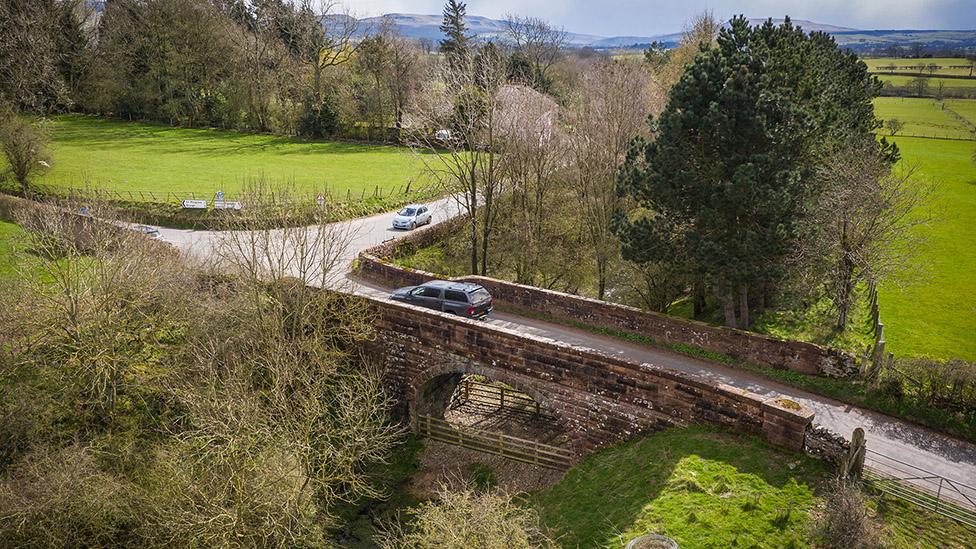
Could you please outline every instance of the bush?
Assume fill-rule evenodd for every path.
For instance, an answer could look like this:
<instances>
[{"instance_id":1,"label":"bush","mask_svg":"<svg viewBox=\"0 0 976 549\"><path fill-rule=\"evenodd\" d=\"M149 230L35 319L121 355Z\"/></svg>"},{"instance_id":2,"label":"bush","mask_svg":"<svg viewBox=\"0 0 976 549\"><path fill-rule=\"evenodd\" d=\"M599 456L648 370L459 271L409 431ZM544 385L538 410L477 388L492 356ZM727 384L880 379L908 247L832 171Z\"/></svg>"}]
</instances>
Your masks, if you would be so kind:
<instances>
[{"instance_id":1,"label":"bush","mask_svg":"<svg viewBox=\"0 0 976 549\"><path fill-rule=\"evenodd\" d=\"M928 359L909 359L898 361L895 366L896 374L902 378L906 392L912 393L926 405L968 415L976 413L976 364L957 359L946 361L939 361Z\"/></svg>"},{"instance_id":2,"label":"bush","mask_svg":"<svg viewBox=\"0 0 976 549\"><path fill-rule=\"evenodd\" d=\"M318 138L335 135L340 128L340 117L339 110L335 96L327 95L320 101L310 97L306 102L304 112L299 122L298 131L299 135L315 138Z\"/></svg>"},{"instance_id":3,"label":"bush","mask_svg":"<svg viewBox=\"0 0 976 549\"><path fill-rule=\"evenodd\" d=\"M821 547L832 549L867 549L881 546L876 525L870 516L862 493L857 487L841 480L834 480L826 486L824 510L815 526L815 534Z\"/></svg>"},{"instance_id":4,"label":"bush","mask_svg":"<svg viewBox=\"0 0 976 549\"><path fill-rule=\"evenodd\" d=\"M437 501L423 503L412 511L413 518L408 523L405 530L398 524L388 528L378 536L378 543L385 548L419 549L424 548L463 549L475 547L487 549L518 549L544 547L555 547L555 543L547 537L534 510L517 505L511 498L497 493L477 491L471 486L457 490L441 487Z\"/></svg>"}]
</instances>

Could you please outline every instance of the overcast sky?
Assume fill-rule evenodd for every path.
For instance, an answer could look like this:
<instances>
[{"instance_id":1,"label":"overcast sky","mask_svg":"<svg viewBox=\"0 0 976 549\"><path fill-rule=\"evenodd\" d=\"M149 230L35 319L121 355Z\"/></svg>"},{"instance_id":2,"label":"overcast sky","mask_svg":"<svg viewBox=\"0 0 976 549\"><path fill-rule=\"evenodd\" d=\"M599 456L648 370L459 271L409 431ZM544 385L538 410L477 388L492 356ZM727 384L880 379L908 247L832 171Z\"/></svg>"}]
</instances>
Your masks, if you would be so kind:
<instances>
[{"instance_id":1,"label":"overcast sky","mask_svg":"<svg viewBox=\"0 0 976 549\"><path fill-rule=\"evenodd\" d=\"M542 17L575 32L603 35L651 35L680 31L685 21L701 10L711 9L717 18L724 20L741 13L749 17L780 17L784 15L833 25L865 29L976 29L976 0L684 0L468 0L468 14L498 18L509 12ZM414 13L429 14L440 13L444 2L440 0L344 0L358 16L371 16L389 13Z\"/></svg>"}]
</instances>

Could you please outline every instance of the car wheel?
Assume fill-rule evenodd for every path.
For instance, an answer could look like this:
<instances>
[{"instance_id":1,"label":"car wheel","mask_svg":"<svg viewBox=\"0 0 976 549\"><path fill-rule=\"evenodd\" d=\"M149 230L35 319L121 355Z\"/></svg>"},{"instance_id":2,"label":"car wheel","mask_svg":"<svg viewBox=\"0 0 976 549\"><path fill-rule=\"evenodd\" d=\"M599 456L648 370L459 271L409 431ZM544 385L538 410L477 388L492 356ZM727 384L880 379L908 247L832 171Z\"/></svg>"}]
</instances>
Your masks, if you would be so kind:
<instances>
[{"instance_id":1,"label":"car wheel","mask_svg":"<svg viewBox=\"0 0 976 549\"><path fill-rule=\"evenodd\" d=\"M414 222L412 222L410 226L411 231L412 230L416 228L416 223Z\"/></svg>"}]
</instances>

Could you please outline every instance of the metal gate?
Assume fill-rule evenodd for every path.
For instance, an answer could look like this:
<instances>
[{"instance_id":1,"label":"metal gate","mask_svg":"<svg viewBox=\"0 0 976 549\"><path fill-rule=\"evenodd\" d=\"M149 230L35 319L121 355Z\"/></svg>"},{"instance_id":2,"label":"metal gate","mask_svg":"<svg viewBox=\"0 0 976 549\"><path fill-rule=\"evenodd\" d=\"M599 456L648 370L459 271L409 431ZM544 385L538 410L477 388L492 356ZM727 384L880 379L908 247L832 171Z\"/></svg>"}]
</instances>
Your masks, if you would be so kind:
<instances>
[{"instance_id":1,"label":"metal gate","mask_svg":"<svg viewBox=\"0 0 976 549\"><path fill-rule=\"evenodd\" d=\"M976 488L956 480L950 479L877 452L867 450L864 465L863 478L866 483L883 493L909 502L969 526L976 528Z\"/></svg>"}]
</instances>

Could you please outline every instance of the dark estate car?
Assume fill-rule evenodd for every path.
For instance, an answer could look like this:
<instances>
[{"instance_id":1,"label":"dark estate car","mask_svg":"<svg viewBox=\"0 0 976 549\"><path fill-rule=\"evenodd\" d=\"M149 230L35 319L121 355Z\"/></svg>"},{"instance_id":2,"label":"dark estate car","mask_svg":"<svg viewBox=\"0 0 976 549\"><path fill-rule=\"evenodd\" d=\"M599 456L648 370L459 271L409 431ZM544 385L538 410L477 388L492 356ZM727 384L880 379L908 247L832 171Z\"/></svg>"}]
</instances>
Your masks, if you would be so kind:
<instances>
[{"instance_id":1,"label":"dark estate car","mask_svg":"<svg viewBox=\"0 0 976 549\"><path fill-rule=\"evenodd\" d=\"M401 288L391 294L392 299L441 311L473 318L482 318L488 315L492 310L492 298L488 291L479 284L433 280L420 285Z\"/></svg>"}]
</instances>

